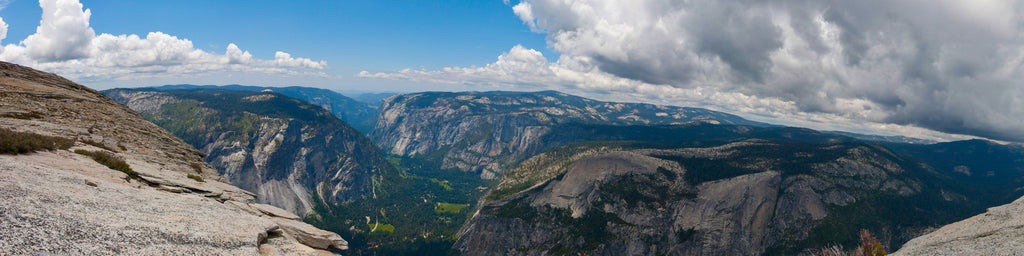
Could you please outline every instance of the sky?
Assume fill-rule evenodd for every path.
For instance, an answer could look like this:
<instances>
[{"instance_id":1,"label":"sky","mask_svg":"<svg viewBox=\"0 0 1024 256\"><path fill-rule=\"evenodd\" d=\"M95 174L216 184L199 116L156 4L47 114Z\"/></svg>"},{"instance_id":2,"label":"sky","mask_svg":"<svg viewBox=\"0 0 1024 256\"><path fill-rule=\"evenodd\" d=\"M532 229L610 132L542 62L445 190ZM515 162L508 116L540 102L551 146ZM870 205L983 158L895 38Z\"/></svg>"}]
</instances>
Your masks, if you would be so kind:
<instances>
[{"instance_id":1,"label":"sky","mask_svg":"<svg viewBox=\"0 0 1024 256\"><path fill-rule=\"evenodd\" d=\"M401 0L385 1L137 1L17 0L1 2L0 59L55 73L96 89L174 84L236 84L274 86L308 86L347 91L422 91L555 90L603 100L701 107L737 114L752 120L819 129L944 140L975 138L1022 142L1024 136L1024 0L770 0L758 1L736 0L462 0L440 1Z\"/></svg>"}]
</instances>

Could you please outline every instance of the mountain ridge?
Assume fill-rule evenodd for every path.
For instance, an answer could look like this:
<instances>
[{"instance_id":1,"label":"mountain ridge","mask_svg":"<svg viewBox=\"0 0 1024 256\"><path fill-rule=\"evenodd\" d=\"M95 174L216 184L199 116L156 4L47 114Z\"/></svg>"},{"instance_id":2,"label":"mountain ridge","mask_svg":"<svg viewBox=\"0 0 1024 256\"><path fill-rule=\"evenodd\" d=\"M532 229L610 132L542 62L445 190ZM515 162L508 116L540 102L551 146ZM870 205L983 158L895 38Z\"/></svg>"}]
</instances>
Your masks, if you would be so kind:
<instances>
[{"instance_id":1,"label":"mountain ridge","mask_svg":"<svg viewBox=\"0 0 1024 256\"><path fill-rule=\"evenodd\" d=\"M381 149L390 154L431 158L440 163L439 168L451 168L478 173L486 179L496 178L505 170L537 150L535 145L543 145L538 138L551 132L553 126L570 123L593 123L627 125L633 124L644 125L664 124L681 125L705 123L715 123L765 125L728 114L704 109L664 106L636 103L618 103L598 101L554 91L534 92L432 92L396 95L385 99L380 110L377 124L371 136Z\"/></svg>"},{"instance_id":2,"label":"mountain ridge","mask_svg":"<svg viewBox=\"0 0 1024 256\"><path fill-rule=\"evenodd\" d=\"M340 203L353 199L372 195L372 179L389 166L370 140L321 107L272 91L242 91L217 88L163 89L113 89L104 92L140 112L148 119L166 128L204 152L207 159L234 184L258 194L260 202L275 205L302 216L309 212L315 203L309 200L323 200L330 203ZM321 198L312 198L315 193Z\"/></svg>"},{"instance_id":3,"label":"mountain ridge","mask_svg":"<svg viewBox=\"0 0 1024 256\"><path fill-rule=\"evenodd\" d=\"M887 246L894 248L931 227L955 221L1021 196L1021 168L999 170L988 180L963 180L958 170L927 159L923 162L910 158L912 151L901 149L894 151L879 144L866 143L851 138L817 132L801 134L804 129L771 127L739 129L737 133L716 135L689 129L701 129L697 127L667 128L666 132L638 131L633 135L622 137L622 130L608 129L610 134L620 134L621 141L575 143L551 149L529 159L516 169L510 170L463 229L455 246L468 255L480 255L495 251L513 255L576 253L603 255L634 254L688 254L787 255L836 243L851 246L859 229L870 229ZM679 134L689 134L677 139L688 144L673 147L662 142ZM988 192L971 189L967 185L995 184L1000 179L1004 185L991 186ZM636 138L656 143L648 145L638 144ZM1005 159L999 163L1012 164L1019 160ZM1009 195L1001 198L988 198L992 194ZM986 161L964 162L970 166ZM995 145L979 141L965 143ZM565 245L556 241L577 241ZM957 153L971 150L958 147Z\"/></svg>"},{"instance_id":4,"label":"mountain ridge","mask_svg":"<svg viewBox=\"0 0 1024 256\"><path fill-rule=\"evenodd\" d=\"M354 128L364 133L369 133L374 126L376 115L376 106L352 98L335 91L321 88L296 86L275 87L267 86L253 86L233 84L229 85L201 85L180 84L176 85L167 85L151 87L142 87L138 89L168 90L209 89L218 89L244 91L258 91L269 90L284 94L290 97L300 99L315 105L321 106Z\"/></svg>"}]
</instances>

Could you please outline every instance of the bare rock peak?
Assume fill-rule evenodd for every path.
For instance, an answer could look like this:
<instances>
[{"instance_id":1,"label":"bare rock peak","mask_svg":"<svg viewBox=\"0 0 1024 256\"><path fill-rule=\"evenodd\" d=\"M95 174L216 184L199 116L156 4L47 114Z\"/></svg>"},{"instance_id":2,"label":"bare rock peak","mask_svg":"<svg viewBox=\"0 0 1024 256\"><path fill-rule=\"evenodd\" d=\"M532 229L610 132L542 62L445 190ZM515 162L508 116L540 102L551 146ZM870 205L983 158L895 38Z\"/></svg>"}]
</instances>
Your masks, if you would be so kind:
<instances>
[{"instance_id":1,"label":"bare rock peak","mask_svg":"<svg viewBox=\"0 0 1024 256\"><path fill-rule=\"evenodd\" d=\"M124 106L98 92L53 74L0 61L0 128L27 134L35 134L72 142L65 147L17 155L0 155L0 212L13 213L0 223L0 232L8 235L0 236L0 254L29 255L48 253L67 255L154 255L187 254L252 255L267 251L286 251L309 255L329 253L325 248L345 249L344 240L332 233L295 223L298 216L283 214L281 209L260 207L275 214L266 214L247 205L255 201L255 195L225 182L210 165L202 160L202 153ZM278 221L306 229L295 236L269 234L282 229ZM311 233L328 241L332 247L324 247L319 240L303 240L315 247L305 244L296 238ZM4 137L4 143L23 143ZM128 179L130 169L137 177Z\"/></svg>"}]
</instances>

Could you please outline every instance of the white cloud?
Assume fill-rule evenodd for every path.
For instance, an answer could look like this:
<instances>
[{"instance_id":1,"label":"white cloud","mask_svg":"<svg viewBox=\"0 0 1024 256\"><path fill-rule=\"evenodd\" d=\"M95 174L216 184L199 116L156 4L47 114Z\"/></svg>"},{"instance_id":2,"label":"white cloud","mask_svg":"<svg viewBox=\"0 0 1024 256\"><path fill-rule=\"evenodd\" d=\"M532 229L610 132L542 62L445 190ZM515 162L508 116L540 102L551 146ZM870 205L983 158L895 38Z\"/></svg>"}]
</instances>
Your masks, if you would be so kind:
<instances>
[{"instance_id":1,"label":"white cloud","mask_svg":"<svg viewBox=\"0 0 1024 256\"><path fill-rule=\"evenodd\" d=\"M529 2L520 2L512 8L514 13L522 20L524 24L526 24L530 27L532 31L537 32L542 32L537 27L535 21L536 20L532 13L532 7ZM505 3L508 4L508 2Z\"/></svg>"},{"instance_id":2,"label":"white cloud","mask_svg":"<svg viewBox=\"0 0 1024 256\"><path fill-rule=\"evenodd\" d=\"M936 1L902 0L833 1L777 0L752 2L709 0L684 2L648 0L624 1L594 0L523 0L520 5L531 9L513 11L537 30L545 31L550 45L563 54L591 57L601 70L621 77L682 88L707 87L793 102L800 111L841 116L872 122L916 125L947 132L966 133L1004 139L1024 140L1024 109L1019 107L1024 99L1020 61L1024 56L1024 1Z\"/></svg>"},{"instance_id":3,"label":"white cloud","mask_svg":"<svg viewBox=\"0 0 1024 256\"><path fill-rule=\"evenodd\" d=\"M621 1L609 0L521 0L511 9L533 31L546 33L549 46L563 54L557 63L534 63L535 68L515 67L499 61L481 68L447 68L436 71L416 70L362 75L366 76L448 83L563 86L592 90L658 92L644 97L662 98L677 93L699 105L726 106L715 101L729 102L750 113L777 115L779 119L803 118L807 120L849 120L850 125L866 127L921 127L945 132L977 135L991 138L1024 141L1024 25L1024 0L953 1L889 0L842 1L772 0L767 1L715 0L679 1L647 0ZM515 48L504 56L520 51Z\"/></svg>"},{"instance_id":4,"label":"white cloud","mask_svg":"<svg viewBox=\"0 0 1024 256\"><path fill-rule=\"evenodd\" d=\"M306 58L293 58L290 54L283 52L277 51L275 55L274 63L279 66L288 67L297 67L313 69L323 69L327 65L326 61L322 61L316 62Z\"/></svg>"},{"instance_id":5,"label":"white cloud","mask_svg":"<svg viewBox=\"0 0 1024 256\"><path fill-rule=\"evenodd\" d=\"M8 24L5 23L1 17L0 19L0 42L2 42L6 37L7 36ZM0 53L1 55L3 51L3 47L0 47ZM3 9L1 8L0 8L1 11Z\"/></svg>"},{"instance_id":6,"label":"white cloud","mask_svg":"<svg viewBox=\"0 0 1024 256\"><path fill-rule=\"evenodd\" d=\"M539 51L528 49L520 45L516 45L507 52L498 56L497 61L482 67L447 67L440 70L419 70L407 69L392 73L371 73L364 71L359 73L358 77L371 78L396 79L423 82L455 84L468 84L498 87L512 87L531 86L539 88L555 87L601 89L613 89L621 87L632 87L640 85L638 81L617 77L600 71L592 65L591 60L585 57L572 57L564 56L554 63L550 63Z\"/></svg>"},{"instance_id":7,"label":"white cloud","mask_svg":"<svg viewBox=\"0 0 1024 256\"><path fill-rule=\"evenodd\" d=\"M242 51L238 46L233 43L230 43L225 54L228 58L228 64L247 64L252 62L253 58L251 54L247 51Z\"/></svg>"},{"instance_id":8,"label":"white cloud","mask_svg":"<svg viewBox=\"0 0 1024 256\"><path fill-rule=\"evenodd\" d=\"M5 23L1 17L0 19L0 41L1 41L6 38L8 27L9 26Z\"/></svg>"},{"instance_id":9,"label":"white cloud","mask_svg":"<svg viewBox=\"0 0 1024 256\"><path fill-rule=\"evenodd\" d=\"M197 49L190 40L158 32L150 32L144 38L137 35L126 35L96 34L89 24L91 12L76 0L39 0L43 11L41 22L35 34L29 36L19 44L7 44L0 52L0 60L22 64L57 73L75 80L88 81L121 80L160 77L173 77L210 74L216 72L252 72L323 77L325 73L318 71L327 68L326 61L315 61L305 58L295 58L284 52L276 52L273 60L256 59L249 51L244 51L233 43L229 44L224 53L220 54ZM6 26L0 19L0 32L6 32Z\"/></svg>"},{"instance_id":10,"label":"white cloud","mask_svg":"<svg viewBox=\"0 0 1024 256\"><path fill-rule=\"evenodd\" d=\"M551 89L602 100L626 102L642 102L658 104L701 107L738 114L757 121L764 121L824 130L837 130L887 135L902 135L937 140L961 139L974 137L949 134L909 125L889 124L863 121L864 116L877 114L870 111L865 111L861 108L872 103L860 101L843 102L841 106L855 110L850 116L826 113L809 113L800 110L796 102L770 97L763 97L736 92L725 92L714 86L703 86L684 88L646 83L636 80L619 77L600 70L589 57L563 55L556 63L548 62L540 52L517 45L499 56L495 62L482 67L447 67L440 70L419 70L407 69L396 72L380 73L361 72L356 76L366 78L404 80L417 82L473 85L493 89Z\"/></svg>"},{"instance_id":11,"label":"white cloud","mask_svg":"<svg viewBox=\"0 0 1024 256\"><path fill-rule=\"evenodd\" d=\"M95 34L89 23L91 12L88 8L82 11L83 5L76 0L52 0L48 1L39 1L43 11L42 19L34 34L27 37L22 43L26 46L29 56L34 59L42 61L62 61L87 57Z\"/></svg>"}]
</instances>

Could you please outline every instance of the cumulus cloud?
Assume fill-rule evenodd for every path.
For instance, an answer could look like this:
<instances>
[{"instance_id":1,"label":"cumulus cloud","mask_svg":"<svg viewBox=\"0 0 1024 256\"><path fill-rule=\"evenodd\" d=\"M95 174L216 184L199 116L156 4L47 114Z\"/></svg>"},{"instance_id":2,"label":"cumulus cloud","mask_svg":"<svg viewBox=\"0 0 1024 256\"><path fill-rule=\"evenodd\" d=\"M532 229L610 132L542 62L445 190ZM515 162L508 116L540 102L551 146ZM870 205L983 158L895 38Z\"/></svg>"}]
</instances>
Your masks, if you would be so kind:
<instances>
[{"instance_id":1,"label":"cumulus cloud","mask_svg":"<svg viewBox=\"0 0 1024 256\"><path fill-rule=\"evenodd\" d=\"M548 62L540 52L517 45L499 56L495 62L482 67L449 67L438 70L421 70L407 69L395 72L371 73L363 70L356 76L364 78L391 79L444 84L469 84L497 90L518 89L553 89L601 100L653 103L657 104L693 106L734 113L738 113L758 121L768 121L823 130L839 130L887 135L902 135L937 140L973 138L969 136L958 136L907 125L864 122L862 118L852 118L848 115L809 113L800 110L795 102L772 97L764 97L720 90L713 86L701 86L685 88L653 84L617 76L600 70L592 59L587 57L562 55L556 62ZM858 115L872 114L856 108ZM855 105L859 102L849 102L845 105Z\"/></svg>"},{"instance_id":2,"label":"cumulus cloud","mask_svg":"<svg viewBox=\"0 0 1024 256\"><path fill-rule=\"evenodd\" d=\"M0 42L2 42L6 37L7 35L8 25L0 16ZM9 2L10 1L0 0L0 10L4 9ZM2 53L4 49L1 44L0 47L0 53Z\"/></svg>"},{"instance_id":3,"label":"cumulus cloud","mask_svg":"<svg viewBox=\"0 0 1024 256\"><path fill-rule=\"evenodd\" d=\"M228 64L247 64L253 62L253 58L251 54L247 51L242 51L238 46L233 43L229 44L229 45L225 54L228 58Z\"/></svg>"},{"instance_id":4,"label":"cumulus cloud","mask_svg":"<svg viewBox=\"0 0 1024 256\"><path fill-rule=\"evenodd\" d=\"M82 11L83 5L76 0L56 0L54 1L39 1L43 11L42 20L37 28L36 33L27 37L23 42L30 57L43 61L61 61L82 58L88 56L92 41L95 36L95 32L89 25L91 10Z\"/></svg>"},{"instance_id":5,"label":"cumulus cloud","mask_svg":"<svg viewBox=\"0 0 1024 256\"><path fill-rule=\"evenodd\" d=\"M324 76L323 72L313 72L326 68L327 62L292 57L287 53L277 51L273 60L255 59L252 54L231 42L222 54L197 49L190 40L158 32L150 32L144 38L137 35L126 35L96 34L88 23L92 12L76 0L39 0L43 13L35 34L29 36L18 44L8 44L0 49L0 60L31 66L63 75L73 79L86 81L164 77L231 71L316 76ZM5 34L7 26L0 21L0 41Z\"/></svg>"},{"instance_id":6,"label":"cumulus cloud","mask_svg":"<svg viewBox=\"0 0 1024 256\"><path fill-rule=\"evenodd\" d=\"M4 19L0 18L0 42L2 42L2 40L6 38L8 26L3 20ZM3 49L3 47L0 47L0 53L2 53Z\"/></svg>"},{"instance_id":7,"label":"cumulus cloud","mask_svg":"<svg viewBox=\"0 0 1024 256\"><path fill-rule=\"evenodd\" d=\"M306 58L293 58L290 54L283 52L277 51L275 55L274 63L279 66L288 67L299 67L313 69L323 69L327 65L326 61L322 61L316 62Z\"/></svg>"},{"instance_id":8,"label":"cumulus cloud","mask_svg":"<svg viewBox=\"0 0 1024 256\"><path fill-rule=\"evenodd\" d=\"M528 49L520 45L516 45L507 52L498 56L497 61L482 67L447 67L441 70L419 70L407 69L391 73L371 73L364 71L357 75L360 77L394 79L438 83L483 85L499 87L525 86L533 86L538 88L555 86L567 88L577 88L610 89L620 87L636 87L642 82L617 77L597 70L586 57L578 57L564 56L554 63L549 63L542 53L533 49Z\"/></svg>"},{"instance_id":9,"label":"cumulus cloud","mask_svg":"<svg viewBox=\"0 0 1024 256\"><path fill-rule=\"evenodd\" d=\"M0 41L1 41L6 38L8 26L3 20L4 19L0 18Z\"/></svg>"},{"instance_id":10,"label":"cumulus cloud","mask_svg":"<svg viewBox=\"0 0 1024 256\"><path fill-rule=\"evenodd\" d=\"M841 115L875 122L917 125L942 131L972 134L1003 139L1024 140L1024 91L1021 61L1024 56L1022 1L921 1L917 0L819 1L791 0L752 1L685 1L524 0L517 5L531 10L515 12L522 18L547 33L549 44L562 53L593 58L601 70L621 77L682 88L709 86L722 90L794 102L800 111Z\"/></svg>"},{"instance_id":11,"label":"cumulus cloud","mask_svg":"<svg viewBox=\"0 0 1024 256\"><path fill-rule=\"evenodd\" d=\"M623 91L659 91L688 94L702 92L700 103L722 105L708 101L722 100L707 94L730 95L742 106L751 102L775 102L764 108L790 113L787 118L838 118L859 123L907 127L921 127L944 132L974 135L998 139L1024 141L1024 25L1024 0L957 1L887 0L841 1L776 0L760 1L730 0L663 1L659 0L520 0L511 9L533 31L547 34L548 45L563 55L557 63L542 64L535 75L489 76L490 80L479 77L486 72L503 72L492 64L481 68L448 68L438 71L408 70L387 74L363 74L381 77L439 80L455 82L523 83L525 79L558 85L577 84L577 88L596 87L592 82Z\"/></svg>"}]
</instances>

